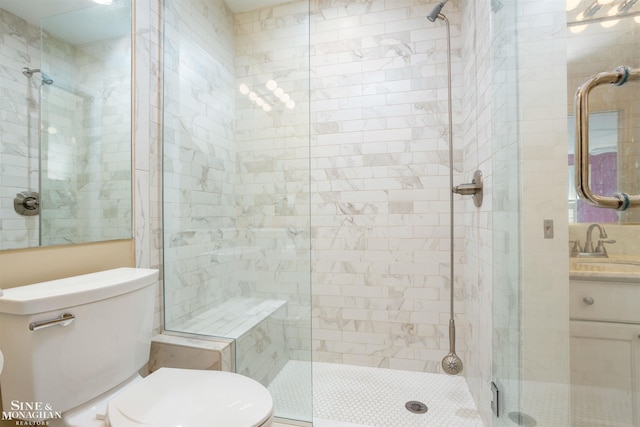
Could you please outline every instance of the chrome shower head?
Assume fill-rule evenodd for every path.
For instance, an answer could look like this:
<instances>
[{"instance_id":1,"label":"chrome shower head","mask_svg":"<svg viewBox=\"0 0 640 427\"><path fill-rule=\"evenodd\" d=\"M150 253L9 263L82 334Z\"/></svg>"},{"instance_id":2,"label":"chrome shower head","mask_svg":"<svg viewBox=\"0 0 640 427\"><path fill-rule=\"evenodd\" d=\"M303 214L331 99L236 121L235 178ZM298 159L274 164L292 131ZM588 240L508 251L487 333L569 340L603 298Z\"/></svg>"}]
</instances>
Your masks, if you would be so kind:
<instances>
[{"instance_id":1,"label":"chrome shower head","mask_svg":"<svg viewBox=\"0 0 640 427\"><path fill-rule=\"evenodd\" d=\"M46 73L42 72L41 71L42 83L46 85L50 85L53 84L53 79L50 78Z\"/></svg>"},{"instance_id":2,"label":"chrome shower head","mask_svg":"<svg viewBox=\"0 0 640 427\"><path fill-rule=\"evenodd\" d=\"M450 375L457 375L461 373L463 369L463 363L461 359L457 355L455 351L455 322L452 315L449 322L449 352L443 359L441 363L442 368L444 372Z\"/></svg>"},{"instance_id":3,"label":"chrome shower head","mask_svg":"<svg viewBox=\"0 0 640 427\"><path fill-rule=\"evenodd\" d=\"M53 84L53 79L50 78L47 74L43 72L39 69L33 69L26 67L25 66L22 70L23 75L24 75L29 78L31 78L34 74L39 73L41 74L41 78L42 84L49 85Z\"/></svg>"},{"instance_id":4,"label":"chrome shower head","mask_svg":"<svg viewBox=\"0 0 640 427\"><path fill-rule=\"evenodd\" d=\"M435 22L437 18L439 18L440 13L447 2L449 0L445 0L436 5L429 15L427 17L428 21Z\"/></svg>"}]
</instances>

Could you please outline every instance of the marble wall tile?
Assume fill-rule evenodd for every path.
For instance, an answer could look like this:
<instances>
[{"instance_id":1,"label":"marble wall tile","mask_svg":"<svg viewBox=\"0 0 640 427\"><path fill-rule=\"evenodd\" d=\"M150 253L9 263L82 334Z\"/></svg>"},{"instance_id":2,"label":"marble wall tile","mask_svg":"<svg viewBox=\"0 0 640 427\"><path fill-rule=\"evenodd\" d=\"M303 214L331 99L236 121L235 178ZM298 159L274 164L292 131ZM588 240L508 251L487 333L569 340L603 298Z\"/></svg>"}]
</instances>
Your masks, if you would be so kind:
<instances>
[{"instance_id":1,"label":"marble wall tile","mask_svg":"<svg viewBox=\"0 0 640 427\"><path fill-rule=\"evenodd\" d=\"M158 268L161 272L156 298L156 307L154 321L154 330L157 334L164 328L164 298L163 288L164 280L164 270L162 266L163 253L161 231L162 196L161 117L162 104L160 95L161 86L159 62L161 57L160 8L160 0L136 0L135 72L134 137L134 227L133 231L135 242L136 266L143 268Z\"/></svg>"},{"instance_id":2,"label":"marble wall tile","mask_svg":"<svg viewBox=\"0 0 640 427\"><path fill-rule=\"evenodd\" d=\"M315 360L436 372L448 346L449 277L448 270L448 147L445 32L442 26L429 23L425 18L433 5L427 2L349 2L312 2L311 40L312 204L312 270L314 350ZM461 178L463 154L460 28L461 16L459 5L452 3L448 12L453 32L454 174ZM457 320L461 322L457 346L464 355L464 281L456 277ZM456 265L461 268L465 228L456 225Z\"/></svg>"}]
</instances>

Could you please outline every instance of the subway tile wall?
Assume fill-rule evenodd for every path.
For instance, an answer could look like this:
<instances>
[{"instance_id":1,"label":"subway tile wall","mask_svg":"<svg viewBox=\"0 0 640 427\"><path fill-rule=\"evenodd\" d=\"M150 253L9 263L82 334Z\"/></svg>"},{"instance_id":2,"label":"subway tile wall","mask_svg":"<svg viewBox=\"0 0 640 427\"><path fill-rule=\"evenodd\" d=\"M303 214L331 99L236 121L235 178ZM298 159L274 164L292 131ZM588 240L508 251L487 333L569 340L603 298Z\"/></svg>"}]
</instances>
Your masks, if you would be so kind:
<instances>
[{"instance_id":1,"label":"subway tile wall","mask_svg":"<svg viewBox=\"0 0 640 427\"><path fill-rule=\"evenodd\" d=\"M440 372L440 360L448 351L449 288L449 190L446 37L443 22L431 23L425 18L434 4L426 1L363 2L313 1L311 22L312 228L314 357L319 361L431 372ZM453 71L453 132L455 181L461 181L463 167L462 72L459 4L450 3L446 14L452 23ZM462 272L464 241L463 215L458 212L455 227L456 292L457 350L466 361L465 330L465 292Z\"/></svg>"}]
</instances>

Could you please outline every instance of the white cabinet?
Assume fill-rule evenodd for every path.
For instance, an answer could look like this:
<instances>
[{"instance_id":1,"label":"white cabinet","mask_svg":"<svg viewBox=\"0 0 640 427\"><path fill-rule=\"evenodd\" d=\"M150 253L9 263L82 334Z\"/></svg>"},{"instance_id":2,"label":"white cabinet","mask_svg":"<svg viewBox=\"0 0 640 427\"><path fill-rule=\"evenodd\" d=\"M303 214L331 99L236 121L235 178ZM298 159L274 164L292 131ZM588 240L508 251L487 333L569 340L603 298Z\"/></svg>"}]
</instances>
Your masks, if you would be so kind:
<instances>
[{"instance_id":1,"label":"white cabinet","mask_svg":"<svg viewBox=\"0 0 640 427\"><path fill-rule=\"evenodd\" d=\"M640 285L619 283L614 284L594 281L571 281L570 327L571 399L572 426L627 427L640 427L640 325L638 321L640 314Z\"/></svg>"}]
</instances>

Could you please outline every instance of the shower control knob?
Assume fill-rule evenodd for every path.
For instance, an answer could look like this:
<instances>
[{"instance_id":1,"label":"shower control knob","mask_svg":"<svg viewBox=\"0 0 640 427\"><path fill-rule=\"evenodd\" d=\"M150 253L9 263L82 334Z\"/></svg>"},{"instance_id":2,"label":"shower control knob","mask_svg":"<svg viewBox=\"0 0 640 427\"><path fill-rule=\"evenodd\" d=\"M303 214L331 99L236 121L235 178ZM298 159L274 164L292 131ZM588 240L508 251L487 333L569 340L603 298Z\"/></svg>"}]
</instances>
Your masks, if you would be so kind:
<instances>
[{"instance_id":1,"label":"shower control knob","mask_svg":"<svg viewBox=\"0 0 640 427\"><path fill-rule=\"evenodd\" d=\"M40 212L40 197L39 193L32 191L24 191L16 194L14 198L14 209L17 213L21 215L28 216L38 215Z\"/></svg>"},{"instance_id":2,"label":"shower control knob","mask_svg":"<svg viewBox=\"0 0 640 427\"><path fill-rule=\"evenodd\" d=\"M593 305L595 301L594 300L592 297L584 297L583 300L584 303L588 305Z\"/></svg>"}]
</instances>

